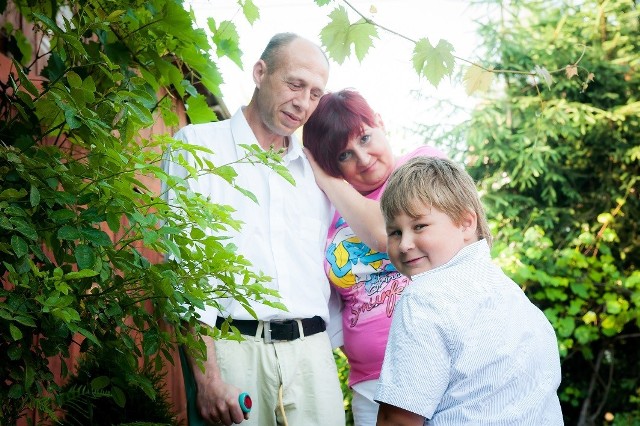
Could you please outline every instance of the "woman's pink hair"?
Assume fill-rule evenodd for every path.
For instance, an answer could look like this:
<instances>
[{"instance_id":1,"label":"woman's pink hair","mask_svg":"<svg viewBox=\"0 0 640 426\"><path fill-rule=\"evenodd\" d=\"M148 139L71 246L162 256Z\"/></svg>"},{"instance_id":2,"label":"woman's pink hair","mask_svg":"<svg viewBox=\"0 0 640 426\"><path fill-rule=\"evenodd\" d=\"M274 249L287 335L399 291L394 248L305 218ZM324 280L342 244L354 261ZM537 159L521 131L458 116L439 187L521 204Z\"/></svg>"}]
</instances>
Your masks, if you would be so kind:
<instances>
[{"instance_id":1,"label":"woman's pink hair","mask_svg":"<svg viewBox=\"0 0 640 426\"><path fill-rule=\"evenodd\" d=\"M363 125L377 128L376 115L364 98L356 91L352 89L344 89L338 92L325 94L320 100L316 109L303 127L303 145L309 150L320 167L328 174L334 177L341 177L338 159L339 154L344 150L350 139L361 134L363 130Z\"/></svg>"}]
</instances>

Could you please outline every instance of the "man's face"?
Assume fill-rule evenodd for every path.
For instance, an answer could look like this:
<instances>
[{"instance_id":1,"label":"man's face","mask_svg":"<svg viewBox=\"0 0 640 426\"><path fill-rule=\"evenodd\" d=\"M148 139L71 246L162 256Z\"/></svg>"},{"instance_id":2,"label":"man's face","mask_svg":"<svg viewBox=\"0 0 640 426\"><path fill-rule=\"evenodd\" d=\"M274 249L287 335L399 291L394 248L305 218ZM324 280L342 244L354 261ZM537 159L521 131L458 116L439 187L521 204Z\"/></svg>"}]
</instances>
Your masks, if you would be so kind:
<instances>
[{"instance_id":1,"label":"man's face","mask_svg":"<svg viewBox=\"0 0 640 426\"><path fill-rule=\"evenodd\" d=\"M282 49L279 55L279 65L275 71L266 69L266 64L262 63L265 72L254 72L258 89L258 105L262 121L272 133L288 136L305 123L317 106L319 100L323 94L328 80L328 65L325 57L318 47L303 39L297 39Z\"/></svg>"}]
</instances>

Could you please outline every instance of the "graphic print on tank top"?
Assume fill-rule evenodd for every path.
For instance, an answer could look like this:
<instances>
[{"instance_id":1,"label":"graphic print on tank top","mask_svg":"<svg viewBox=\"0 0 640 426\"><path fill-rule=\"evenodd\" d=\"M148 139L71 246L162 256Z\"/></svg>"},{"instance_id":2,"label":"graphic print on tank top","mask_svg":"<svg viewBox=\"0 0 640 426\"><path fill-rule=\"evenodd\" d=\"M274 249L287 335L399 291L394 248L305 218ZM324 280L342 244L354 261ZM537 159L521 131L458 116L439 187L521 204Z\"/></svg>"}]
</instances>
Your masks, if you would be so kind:
<instances>
[{"instance_id":1,"label":"graphic print on tank top","mask_svg":"<svg viewBox=\"0 0 640 426\"><path fill-rule=\"evenodd\" d=\"M362 318L374 315L380 315L381 312L374 313L371 311L383 309L386 316L390 318L392 314L399 296L403 291L409 280L400 274L391 263L386 253L380 253L370 248L357 237L342 217L338 216L330 230L330 234L326 250L326 272L331 282L342 296L347 309L351 312L348 323L350 327L355 327Z\"/></svg>"}]
</instances>

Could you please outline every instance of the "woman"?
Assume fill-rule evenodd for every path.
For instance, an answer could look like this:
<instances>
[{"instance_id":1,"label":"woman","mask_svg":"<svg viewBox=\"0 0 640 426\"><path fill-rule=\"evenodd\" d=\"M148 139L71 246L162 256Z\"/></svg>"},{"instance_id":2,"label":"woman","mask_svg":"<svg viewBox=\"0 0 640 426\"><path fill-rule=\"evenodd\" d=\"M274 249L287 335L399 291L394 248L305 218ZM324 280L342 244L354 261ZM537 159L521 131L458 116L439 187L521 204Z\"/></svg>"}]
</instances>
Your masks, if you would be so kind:
<instances>
[{"instance_id":1,"label":"woman","mask_svg":"<svg viewBox=\"0 0 640 426\"><path fill-rule=\"evenodd\" d=\"M431 147L421 147L409 154L396 158L386 137L383 122L358 92L346 89L341 91L324 95L303 129L303 142L318 184L332 202L336 210L327 239L325 268L328 278L343 301L342 318L344 350L350 364L349 384L353 390L352 409L356 426L375 425L379 406L373 399L382 364L392 315L398 298L408 283L408 279L399 274L390 262L386 253L386 232L378 201L393 170L417 155L445 157L443 153Z\"/></svg>"}]
</instances>

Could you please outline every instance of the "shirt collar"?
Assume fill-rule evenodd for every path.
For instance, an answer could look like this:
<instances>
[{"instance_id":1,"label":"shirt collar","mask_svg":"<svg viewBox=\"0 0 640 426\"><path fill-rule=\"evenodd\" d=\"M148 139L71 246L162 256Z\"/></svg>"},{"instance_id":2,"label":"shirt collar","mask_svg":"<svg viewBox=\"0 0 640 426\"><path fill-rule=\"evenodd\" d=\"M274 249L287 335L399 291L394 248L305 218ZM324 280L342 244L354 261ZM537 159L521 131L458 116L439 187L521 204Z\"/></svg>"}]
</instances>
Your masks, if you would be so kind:
<instances>
[{"instance_id":1,"label":"shirt collar","mask_svg":"<svg viewBox=\"0 0 640 426\"><path fill-rule=\"evenodd\" d=\"M242 158L247 153L239 145L241 144L250 145L254 144L259 145L258 141L249 125L243 112L243 107L240 107L237 111L231 118L231 130L236 148L238 158ZM305 174L311 172L310 166L303 153L301 144L294 133L289 138L288 150L282 157L285 166L290 167L290 163L298 164Z\"/></svg>"},{"instance_id":2,"label":"shirt collar","mask_svg":"<svg viewBox=\"0 0 640 426\"><path fill-rule=\"evenodd\" d=\"M428 275L450 268L459 264L467 262L470 260L479 256L490 256L490 249L487 242L484 238L462 248L455 256L446 263L440 266L425 272L412 276L410 280L414 281L417 279L426 277Z\"/></svg>"}]
</instances>

